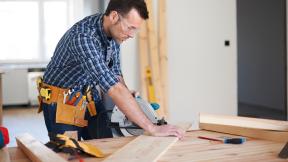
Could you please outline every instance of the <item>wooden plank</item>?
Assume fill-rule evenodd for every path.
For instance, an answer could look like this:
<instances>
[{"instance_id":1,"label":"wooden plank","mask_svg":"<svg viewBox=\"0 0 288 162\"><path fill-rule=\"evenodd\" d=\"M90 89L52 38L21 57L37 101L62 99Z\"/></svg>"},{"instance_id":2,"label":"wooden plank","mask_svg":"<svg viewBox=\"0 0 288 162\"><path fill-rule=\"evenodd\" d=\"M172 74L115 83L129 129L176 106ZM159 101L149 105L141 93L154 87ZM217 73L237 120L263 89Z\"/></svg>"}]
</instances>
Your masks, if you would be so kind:
<instances>
[{"instance_id":1,"label":"wooden plank","mask_svg":"<svg viewBox=\"0 0 288 162\"><path fill-rule=\"evenodd\" d=\"M159 109L156 111L160 117L166 116L165 111L165 107L161 107L163 106L162 92L161 87L161 83L159 61L158 45L157 36L154 25L153 9L152 4L152 0L146 0L147 8L149 12L149 18L147 21L147 25L148 41L148 45L150 60L150 64L152 72L152 77L157 99L158 104L160 104L160 109Z\"/></svg>"},{"instance_id":2,"label":"wooden plank","mask_svg":"<svg viewBox=\"0 0 288 162\"><path fill-rule=\"evenodd\" d=\"M67 161L58 155L43 144L38 141L30 135L27 133L24 134L16 137L16 141L19 148L28 156L31 161L36 162L50 162L54 161L61 162L67 162Z\"/></svg>"},{"instance_id":3,"label":"wooden plank","mask_svg":"<svg viewBox=\"0 0 288 162\"><path fill-rule=\"evenodd\" d=\"M112 162L116 161L121 162L140 162L155 161L172 145L177 141L177 137L155 137L143 135L141 135L118 151L107 158L104 162Z\"/></svg>"},{"instance_id":4,"label":"wooden plank","mask_svg":"<svg viewBox=\"0 0 288 162\"><path fill-rule=\"evenodd\" d=\"M141 26L138 38L139 56L140 71L140 75L141 93L141 97L146 100L148 99L147 89L146 82L146 67L149 66L148 49L147 30L146 26L146 22L147 21L143 22L142 26Z\"/></svg>"},{"instance_id":5,"label":"wooden plank","mask_svg":"<svg viewBox=\"0 0 288 162\"><path fill-rule=\"evenodd\" d=\"M0 150L0 162L10 162L11 161L10 158L9 154L8 149L9 148L5 147L1 149Z\"/></svg>"},{"instance_id":6,"label":"wooden plank","mask_svg":"<svg viewBox=\"0 0 288 162\"><path fill-rule=\"evenodd\" d=\"M158 37L160 64L160 76L162 95L162 101L163 99L162 105L163 103L162 107L163 111L167 118L168 116L169 118L168 103L168 69L167 71L168 65L168 61L167 44L166 17L166 0L158 0L158 19L159 23L158 25L159 37Z\"/></svg>"},{"instance_id":7,"label":"wooden plank","mask_svg":"<svg viewBox=\"0 0 288 162\"><path fill-rule=\"evenodd\" d=\"M172 145L178 141L178 137L156 137L144 135L141 135L117 151L116 152L105 159L104 162L115 162L113 161L122 162L153 162L159 159ZM182 129L186 131L187 129L191 127L191 124L187 123L180 125Z\"/></svg>"},{"instance_id":8,"label":"wooden plank","mask_svg":"<svg viewBox=\"0 0 288 162\"><path fill-rule=\"evenodd\" d=\"M286 121L271 120L267 119L262 119L245 117L241 117L225 115L221 115L203 114L201 112L200 117L200 123L215 124L220 125L235 126L245 128L249 128L266 130L283 131L288 131L288 122Z\"/></svg>"},{"instance_id":9,"label":"wooden plank","mask_svg":"<svg viewBox=\"0 0 288 162\"><path fill-rule=\"evenodd\" d=\"M219 132L243 136L256 138L258 139L262 139L269 140L277 142L287 142L288 140L288 132L286 131L281 131L265 130L249 128L247 128L236 126L224 125L216 124L200 123L199 126L201 129Z\"/></svg>"}]
</instances>

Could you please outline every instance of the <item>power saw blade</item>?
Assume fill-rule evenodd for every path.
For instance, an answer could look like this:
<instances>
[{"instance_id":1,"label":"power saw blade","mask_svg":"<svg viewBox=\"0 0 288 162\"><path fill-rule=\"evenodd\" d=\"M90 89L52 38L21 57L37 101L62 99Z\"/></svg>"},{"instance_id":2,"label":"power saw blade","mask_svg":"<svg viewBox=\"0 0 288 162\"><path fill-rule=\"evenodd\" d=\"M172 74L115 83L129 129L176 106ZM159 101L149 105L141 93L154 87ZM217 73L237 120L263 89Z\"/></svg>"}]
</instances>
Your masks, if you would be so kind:
<instances>
[{"instance_id":1,"label":"power saw blade","mask_svg":"<svg viewBox=\"0 0 288 162\"><path fill-rule=\"evenodd\" d=\"M117 132L121 132L121 134L125 136L140 135L144 133L144 130L142 129L138 126L127 119L125 115L119 110L117 106L115 106L112 113L111 118L111 124L112 122L114 126L112 126ZM163 119L160 120L157 115L155 111L151 105L146 101L141 98L135 98L136 101L141 109L149 120L153 123L158 125L167 124L167 122Z\"/></svg>"}]
</instances>

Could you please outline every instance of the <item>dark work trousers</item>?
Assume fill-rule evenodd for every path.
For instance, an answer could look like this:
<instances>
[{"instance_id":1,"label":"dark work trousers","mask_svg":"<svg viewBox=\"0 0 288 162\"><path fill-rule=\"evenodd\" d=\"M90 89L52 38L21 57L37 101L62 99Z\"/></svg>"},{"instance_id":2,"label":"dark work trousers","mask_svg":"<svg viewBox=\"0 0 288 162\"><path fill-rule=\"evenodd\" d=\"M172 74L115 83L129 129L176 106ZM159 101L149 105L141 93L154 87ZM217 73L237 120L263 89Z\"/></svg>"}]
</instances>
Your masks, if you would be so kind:
<instances>
[{"instance_id":1,"label":"dark work trousers","mask_svg":"<svg viewBox=\"0 0 288 162\"><path fill-rule=\"evenodd\" d=\"M88 120L88 130L89 134L92 139L105 138L109 138L113 137L112 133L111 128L108 127L109 117L108 117L106 109L103 102L102 101L96 103L96 107L97 115L92 117Z\"/></svg>"},{"instance_id":2,"label":"dark work trousers","mask_svg":"<svg viewBox=\"0 0 288 162\"><path fill-rule=\"evenodd\" d=\"M108 118L107 113L103 113L105 112L105 108L102 102L98 102L97 101L96 106L97 115L93 117L90 116L88 109L86 109L85 115L85 119L88 120L88 126L86 127L80 127L67 124L57 123L56 122L56 111L57 105L56 103L48 104L43 103L42 105L45 123L47 128L48 133L58 134L62 134L66 131L77 131L78 133L78 140L81 140L81 138L85 140L93 139L98 138L107 138L112 137L112 133L110 128L107 127L108 122L107 124Z\"/></svg>"}]
</instances>

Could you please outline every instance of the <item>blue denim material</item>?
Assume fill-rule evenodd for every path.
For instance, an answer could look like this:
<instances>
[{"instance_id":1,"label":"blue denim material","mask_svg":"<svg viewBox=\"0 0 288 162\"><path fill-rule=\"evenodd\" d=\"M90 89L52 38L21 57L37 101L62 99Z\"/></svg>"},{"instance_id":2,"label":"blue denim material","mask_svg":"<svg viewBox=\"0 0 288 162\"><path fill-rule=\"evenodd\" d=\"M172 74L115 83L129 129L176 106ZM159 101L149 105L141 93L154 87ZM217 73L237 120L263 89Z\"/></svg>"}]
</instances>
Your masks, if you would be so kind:
<instances>
[{"instance_id":1,"label":"blue denim material","mask_svg":"<svg viewBox=\"0 0 288 162\"><path fill-rule=\"evenodd\" d=\"M105 112L105 109L102 102L98 102L96 105L97 116L91 117L88 110L86 108L85 119L88 120L88 126L86 127L80 127L67 124L57 123L56 122L56 111L57 105L56 103L48 104L43 103L42 105L44 117L45 122L48 133L58 134L62 134L66 131L77 131L78 133L78 140L81 140L81 138L85 140L93 139L98 138L105 138L112 137L111 129L107 127L107 125L108 117L106 113L102 113L100 112ZM101 116L98 115L101 114Z\"/></svg>"}]
</instances>

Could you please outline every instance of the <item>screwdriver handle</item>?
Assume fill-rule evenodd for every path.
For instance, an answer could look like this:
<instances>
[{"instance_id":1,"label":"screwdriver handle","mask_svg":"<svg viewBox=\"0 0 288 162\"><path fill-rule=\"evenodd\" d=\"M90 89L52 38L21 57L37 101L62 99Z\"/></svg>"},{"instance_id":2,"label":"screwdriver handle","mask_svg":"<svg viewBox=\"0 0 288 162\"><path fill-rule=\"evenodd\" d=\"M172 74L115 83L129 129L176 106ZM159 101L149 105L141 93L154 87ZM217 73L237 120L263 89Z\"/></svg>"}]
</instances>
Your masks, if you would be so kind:
<instances>
[{"instance_id":1,"label":"screwdriver handle","mask_svg":"<svg viewBox=\"0 0 288 162\"><path fill-rule=\"evenodd\" d=\"M241 144L245 142L246 142L246 138L242 138L244 137L240 138L230 138L224 139L223 143L228 144Z\"/></svg>"}]
</instances>

